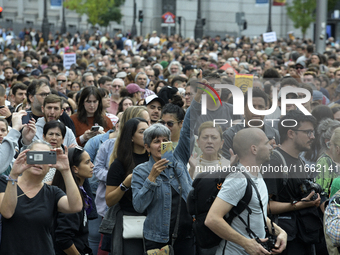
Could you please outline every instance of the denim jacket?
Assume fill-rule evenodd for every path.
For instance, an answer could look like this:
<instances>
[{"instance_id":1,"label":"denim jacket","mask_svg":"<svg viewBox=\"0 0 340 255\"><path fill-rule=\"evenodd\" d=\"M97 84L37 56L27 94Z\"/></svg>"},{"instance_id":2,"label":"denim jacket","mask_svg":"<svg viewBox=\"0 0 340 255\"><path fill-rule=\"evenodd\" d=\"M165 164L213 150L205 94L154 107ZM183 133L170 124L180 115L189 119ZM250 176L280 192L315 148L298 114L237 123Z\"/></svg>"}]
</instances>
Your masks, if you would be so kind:
<instances>
[{"instance_id":1,"label":"denim jacket","mask_svg":"<svg viewBox=\"0 0 340 255\"><path fill-rule=\"evenodd\" d=\"M173 154L175 168L168 167L156 178L156 182L151 182L148 177L155 162L152 156L150 157L149 161L139 165L133 170L132 181L133 206L138 213L146 213L147 217L144 223L144 228L143 233L145 238L152 241L162 243L167 243L169 240L169 234L171 214L171 201L172 197L171 192L171 185L179 194L179 185L174 173L175 169L181 183L182 189L182 197L186 202L189 191L192 189L192 180L187 169L187 165L190 155L190 107L186 114L180 136L179 142Z\"/></svg>"}]
</instances>

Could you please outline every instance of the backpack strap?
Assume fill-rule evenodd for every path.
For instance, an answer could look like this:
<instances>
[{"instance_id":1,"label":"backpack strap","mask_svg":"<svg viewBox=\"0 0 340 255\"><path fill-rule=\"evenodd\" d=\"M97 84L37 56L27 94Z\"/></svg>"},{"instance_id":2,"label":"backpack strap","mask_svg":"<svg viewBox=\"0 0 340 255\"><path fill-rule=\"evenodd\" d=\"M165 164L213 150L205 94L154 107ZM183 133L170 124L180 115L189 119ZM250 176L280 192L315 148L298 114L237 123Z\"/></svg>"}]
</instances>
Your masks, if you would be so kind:
<instances>
[{"instance_id":1,"label":"backpack strap","mask_svg":"<svg viewBox=\"0 0 340 255\"><path fill-rule=\"evenodd\" d=\"M277 150L273 150L273 154L277 155L281 160L282 162L283 167L286 168L287 166L287 165L286 161L281 152ZM288 171L286 172L284 172L283 184L285 187L288 181Z\"/></svg>"}]
</instances>

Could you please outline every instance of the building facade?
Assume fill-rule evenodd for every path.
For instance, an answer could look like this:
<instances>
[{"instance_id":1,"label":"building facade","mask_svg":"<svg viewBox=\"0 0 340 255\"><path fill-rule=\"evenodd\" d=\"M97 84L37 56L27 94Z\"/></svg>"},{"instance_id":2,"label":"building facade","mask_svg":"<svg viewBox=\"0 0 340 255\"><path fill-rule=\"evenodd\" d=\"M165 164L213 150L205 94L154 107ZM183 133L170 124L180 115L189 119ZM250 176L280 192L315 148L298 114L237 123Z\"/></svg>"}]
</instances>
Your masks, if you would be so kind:
<instances>
[{"instance_id":1,"label":"building facade","mask_svg":"<svg viewBox=\"0 0 340 255\"><path fill-rule=\"evenodd\" d=\"M219 34L222 38L226 34L237 36L242 35L253 37L266 32L268 21L268 4L263 4L257 5L255 0L201 0L201 17L205 19L204 34L212 36ZM179 33L179 28L181 33L185 38L194 37L194 30L197 16L198 0L135 0L137 5L137 16L136 23L138 36L142 30L143 35L150 33L154 30L161 32L168 33L168 28L161 23L163 23L162 14L169 11L176 15L176 19L181 16L181 26L176 22L175 26L170 28L171 33ZM44 4L44 0L0 0L0 4L3 8L2 20L0 20L0 26L7 28L13 28L16 34L24 27L32 27L41 30L41 25L43 18ZM294 28L286 13L286 7L272 6L272 29L276 32L278 37L287 37L288 32L294 32L294 36L301 37L301 31ZM106 28L99 28L103 31L107 31L111 34L120 31L127 32L131 29L133 21L133 10L134 0L126 0L124 4L121 8L123 15L121 24L113 22ZM65 15L67 31L71 32L87 30L94 31L94 27L90 24L88 24L86 15L79 16L76 12L65 9ZM60 30L62 19L62 8L56 8L51 5L51 0L47 0L47 5L48 19L50 26L50 31L53 33ZM247 23L247 29L242 32L236 22L236 12L244 12ZM144 17L142 25L138 21L138 10L143 10ZM307 32L307 38L313 38L313 25ZM288 5L293 0L287 0Z\"/></svg>"}]
</instances>

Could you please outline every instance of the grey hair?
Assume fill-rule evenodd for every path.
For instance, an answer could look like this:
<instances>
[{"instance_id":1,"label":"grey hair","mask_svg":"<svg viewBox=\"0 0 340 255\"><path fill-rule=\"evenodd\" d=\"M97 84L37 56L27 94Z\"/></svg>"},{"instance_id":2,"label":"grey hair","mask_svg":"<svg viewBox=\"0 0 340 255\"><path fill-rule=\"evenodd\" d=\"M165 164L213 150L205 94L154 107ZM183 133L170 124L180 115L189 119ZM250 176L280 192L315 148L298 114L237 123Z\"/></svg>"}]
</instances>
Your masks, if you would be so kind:
<instances>
[{"instance_id":1,"label":"grey hair","mask_svg":"<svg viewBox=\"0 0 340 255\"><path fill-rule=\"evenodd\" d=\"M163 66L158 63L157 63L153 65L153 68L158 67L162 68L160 69L163 70Z\"/></svg>"},{"instance_id":2,"label":"grey hair","mask_svg":"<svg viewBox=\"0 0 340 255\"><path fill-rule=\"evenodd\" d=\"M317 128L317 132L319 135L319 141L321 148L320 152L319 156L320 155L326 150L327 150L327 146L325 140L326 139L331 139L331 137L333 133L336 128L340 127L340 122L336 120L333 120L329 118L328 118L321 121Z\"/></svg>"},{"instance_id":3,"label":"grey hair","mask_svg":"<svg viewBox=\"0 0 340 255\"><path fill-rule=\"evenodd\" d=\"M60 76L65 76L66 80L67 83L68 79L67 77L64 73L60 73L56 76L57 80Z\"/></svg>"},{"instance_id":4,"label":"grey hair","mask_svg":"<svg viewBox=\"0 0 340 255\"><path fill-rule=\"evenodd\" d=\"M31 150L35 144L43 144L49 146L50 149L54 149L53 148L50 144L50 143L47 142L42 140L36 140L34 141L26 148Z\"/></svg>"},{"instance_id":5,"label":"grey hair","mask_svg":"<svg viewBox=\"0 0 340 255\"><path fill-rule=\"evenodd\" d=\"M167 137L170 142L171 138L171 133L169 129L164 125L158 123L153 125L152 125L144 131L144 135L143 140L145 145L146 144L150 147L152 140L158 137Z\"/></svg>"},{"instance_id":6,"label":"grey hair","mask_svg":"<svg viewBox=\"0 0 340 255\"><path fill-rule=\"evenodd\" d=\"M114 78L112 82L115 83L113 82L118 81L122 82L123 86L124 87L125 87L125 83L123 79L119 78L115 78L115 80Z\"/></svg>"},{"instance_id":7,"label":"grey hair","mask_svg":"<svg viewBox=\"0 0 340 255\"><path fill-rule=\"evenodd\" d=\"M94 77L92 73L90 72L85 72L87 73L83 74L82 79L82 83L84 83L86 78L86 77L93 76Z\"/></svg>"},{"instance_id":8,"label":"grey hair","mask_svg":"<svg viewBox=\"0 0 340 255\"><path fill-rule=\"evenodd\" d=\"M176 61L172 61L169 65L168 68L168 70L171 74L171 66L173 65L177 65L179 68L180 72L181 72L183 68L182 67L180 63L181 62Z\"/></svg>"},{"instance_id":9,"label":"grey hair","mask_svg":"<svg viewBox=\"0 0 340 255\"><path fill-rule=\"evenodd\" d=\"M135 83L137 83L137 79L139 75L146 75L146 76L148 80L147 74L144 72L140 72L136 74L135 79Z\"/></svg>"}]
</instances>

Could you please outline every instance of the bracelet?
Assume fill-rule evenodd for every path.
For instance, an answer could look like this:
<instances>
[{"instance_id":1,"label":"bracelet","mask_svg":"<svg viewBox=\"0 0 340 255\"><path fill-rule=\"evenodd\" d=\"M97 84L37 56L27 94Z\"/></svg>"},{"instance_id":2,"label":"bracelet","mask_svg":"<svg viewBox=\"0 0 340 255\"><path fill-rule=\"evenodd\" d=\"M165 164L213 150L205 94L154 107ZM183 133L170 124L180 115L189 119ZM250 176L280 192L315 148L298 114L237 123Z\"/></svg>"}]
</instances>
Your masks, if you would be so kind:
<instances>
[{"instance_id":1,"label":"bracelet","mask_svg":"<svg viewBox=\"0 0 340 255\"><path fill-rule=\"evenodd\" d=\"M6 181L11 181L13 186L15 183L16 182L18 182L18 179L12 179L9 174L6 178Z\"/></svg>"}]
</instances>

